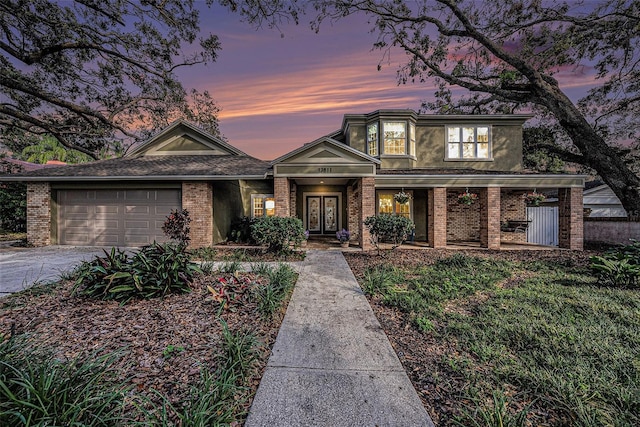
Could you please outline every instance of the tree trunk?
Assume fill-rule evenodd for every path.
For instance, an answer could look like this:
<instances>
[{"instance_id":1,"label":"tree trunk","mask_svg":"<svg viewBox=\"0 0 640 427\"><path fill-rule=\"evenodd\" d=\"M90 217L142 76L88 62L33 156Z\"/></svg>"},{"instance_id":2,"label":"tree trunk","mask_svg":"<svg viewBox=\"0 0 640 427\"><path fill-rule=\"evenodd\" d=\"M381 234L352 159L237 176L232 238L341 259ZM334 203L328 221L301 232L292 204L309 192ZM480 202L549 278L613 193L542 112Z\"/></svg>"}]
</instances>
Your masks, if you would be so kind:
<instances>
[{"instance_id":1,"label":"tree trunk","mask_svg":"<svg viewBox=\"0 0 640 427\"><path fill-rule=\"evenodd\" d=\"M553 86L545 88L544 93L540 98L544 101L544 105L552 112L583 156L585 165L595 170L621 201L629 216L635 216L640 215L640 178L634 173L613 148L608 145L586 120L580 112L559 88Z\"/></svg>"}]
</instances>

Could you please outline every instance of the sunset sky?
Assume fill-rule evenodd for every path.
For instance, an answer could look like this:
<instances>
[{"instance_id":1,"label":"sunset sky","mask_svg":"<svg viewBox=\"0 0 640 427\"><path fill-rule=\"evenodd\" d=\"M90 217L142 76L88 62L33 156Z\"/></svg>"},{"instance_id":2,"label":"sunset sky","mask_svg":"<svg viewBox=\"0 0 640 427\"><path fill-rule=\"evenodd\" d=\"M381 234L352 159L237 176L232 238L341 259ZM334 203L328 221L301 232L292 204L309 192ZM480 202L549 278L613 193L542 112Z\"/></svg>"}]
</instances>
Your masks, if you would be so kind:
<instances>
[{"instance_id":1,"label":"sunset sky","mask_svg":"<svg viewBox=\"0 0 640 427\"><path fill-rule=\"evenodd\" d=\"M364 113L387 108L407 108L418 110L422 100L432 98L433 84L418 84L398 85L395 77L398 66L405 61L405 55L399 52L384 60L381 51L371 51L376 35L369 32L370 26L365 19L350 17L332 25L327 22L317 35L308 26L309 17L302 17L300 25L282 25L283 38L277 30L257 29L240 21L240 17L216 6L212 9L202 8L201 25L202 32L218 34L222 44L222 50L216 63L185 70L180 74L186 87L208 90L221 108L220 120L221 130L231 144L253 156L264 159L274 159L304 144L339 129L344 113ZM556 76L574 100L592 83L591 73L582 70L569 70ZM382 61L382 70L378 71L377 66Z\"/></svg>"}]
</instances>

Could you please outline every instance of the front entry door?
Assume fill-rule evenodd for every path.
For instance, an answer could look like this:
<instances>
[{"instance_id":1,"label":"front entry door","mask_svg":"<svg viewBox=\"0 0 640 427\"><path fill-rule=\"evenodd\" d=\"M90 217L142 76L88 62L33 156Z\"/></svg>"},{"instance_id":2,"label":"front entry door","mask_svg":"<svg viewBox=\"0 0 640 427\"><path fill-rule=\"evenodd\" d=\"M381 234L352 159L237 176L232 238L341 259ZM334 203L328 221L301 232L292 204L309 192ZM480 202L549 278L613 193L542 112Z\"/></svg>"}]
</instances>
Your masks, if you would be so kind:
<instances>
[{"instance_id":1,"label":"front entry door","mask_svg":"<svg viewBox=\"0 0 640 427\"><path fill-rule=\"evenodd\" d=\"M338 230L339 218L339 205L337 196L307 196L306 200L307 208L307 219L308 229L311 234L333 234Z\"/></svg>"}]
</instances>

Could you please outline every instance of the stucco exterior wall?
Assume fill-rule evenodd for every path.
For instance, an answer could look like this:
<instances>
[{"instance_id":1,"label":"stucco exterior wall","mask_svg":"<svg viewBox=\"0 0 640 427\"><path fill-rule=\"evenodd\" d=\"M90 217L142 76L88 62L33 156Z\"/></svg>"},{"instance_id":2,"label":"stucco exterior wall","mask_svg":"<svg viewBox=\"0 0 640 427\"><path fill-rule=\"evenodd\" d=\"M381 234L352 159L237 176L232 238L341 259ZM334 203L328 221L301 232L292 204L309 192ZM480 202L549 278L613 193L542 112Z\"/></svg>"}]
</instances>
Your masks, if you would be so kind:
<instances>
[{"instance_id":1,"label":"stucco exterior wall","mask_svg":"<svg viewBox=\"0 0 640 427\"><path fill-rule=\"evenodd\" d=\"M636 218L636 221L622 221L600 220L593 220L585 217L584 224L584 238L585 242L617 244L631 244L630 239L640 240L640 219Z\"/></svg>"}]
</instances>

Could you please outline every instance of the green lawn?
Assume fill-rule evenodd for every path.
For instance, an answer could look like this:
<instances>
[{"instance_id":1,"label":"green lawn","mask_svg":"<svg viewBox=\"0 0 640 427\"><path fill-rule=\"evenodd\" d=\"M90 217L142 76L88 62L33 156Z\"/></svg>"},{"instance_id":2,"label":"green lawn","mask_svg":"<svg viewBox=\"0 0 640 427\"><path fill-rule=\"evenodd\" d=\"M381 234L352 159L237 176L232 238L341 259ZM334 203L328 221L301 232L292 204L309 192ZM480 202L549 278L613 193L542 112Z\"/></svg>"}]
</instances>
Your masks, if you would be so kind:
<instances>
[{"instance_id":1,"label":"green lawn","mask_svg":"<svg viewBox=\"0 0 640 427\"><path fill-rule=\"evenodd\" d=\"M518 261L456 254L426 266L396 268L387 264L365 270L362 286L376 304L403 312L405 321L420 332L420 336L434 347L449 349L439 355L434 372L425 372L429 379L413 377L414 383L431 384L455 409L449 414L438 417L441 425L485 426L552 425L591 426L640 426L640 291L602 287L584 262Z\"/></svg>"}]
</instances>

